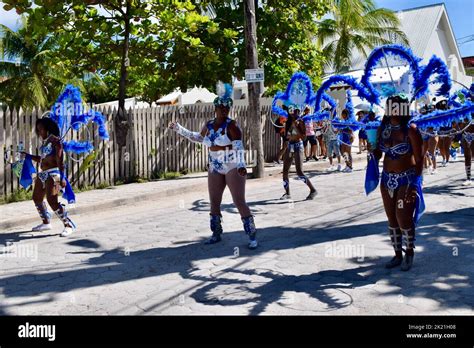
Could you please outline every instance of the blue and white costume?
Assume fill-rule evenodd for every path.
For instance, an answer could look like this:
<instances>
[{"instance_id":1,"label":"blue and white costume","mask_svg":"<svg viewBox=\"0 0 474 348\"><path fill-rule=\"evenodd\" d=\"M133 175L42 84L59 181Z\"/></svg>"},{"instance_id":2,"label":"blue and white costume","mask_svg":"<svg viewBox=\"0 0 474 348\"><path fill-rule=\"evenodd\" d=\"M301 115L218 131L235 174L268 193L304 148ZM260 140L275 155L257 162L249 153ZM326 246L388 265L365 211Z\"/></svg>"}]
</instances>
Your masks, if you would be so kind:
<instances>
[{"instance_id":1,"label":"blue and white costume","mask_svg":"<svg viewBox=\"0 0 474 348\"><path fill-rule=\"evenodd\" d=\"M211 206L210 219L210 228L212 232L211 238L206 241L206 244L214 244L221 241L221 236L223 232L222 223L222 216L220 210L223 192L226 186L230 189L234 203L239 211L245 232L249 237L248 247L251 249L257 248L258 244L256 237L256 229L253 216L245 200L245 174L239 169L245 169L246 167L244 156L245 151L241 140L231 140L228 134L228 129L233 121L227 117L221 124L217 130L214 129L217 118L206 123L205 134L188 130L178 123L173 124L172 129L181 135L193 142L200 143L209 147L208 158L208 186ZM218 97L213 101L217 111L218 107L221 115L227 115L232 105L232 86L220 84L218 87ZM225 149L215 150L209 150L213 147L219 147Z\"/></svg>"},{"instance_id":2,"label":"blue and white costume","mask_svg":"<svg viewBox=\"0 0 474 348\"><path fill-rule=\"evenodd\" d=\"M54 167L49 169L40 171L37 176L42 183L44 189L45 188L45 184L48 178L52 178L55 183L60 182L61 178L61 172L58 167ZM47 140L40 148L40 155L41 161L48 156L55 156L55 149L52 142Z\"/></svg>"}]
</instances>

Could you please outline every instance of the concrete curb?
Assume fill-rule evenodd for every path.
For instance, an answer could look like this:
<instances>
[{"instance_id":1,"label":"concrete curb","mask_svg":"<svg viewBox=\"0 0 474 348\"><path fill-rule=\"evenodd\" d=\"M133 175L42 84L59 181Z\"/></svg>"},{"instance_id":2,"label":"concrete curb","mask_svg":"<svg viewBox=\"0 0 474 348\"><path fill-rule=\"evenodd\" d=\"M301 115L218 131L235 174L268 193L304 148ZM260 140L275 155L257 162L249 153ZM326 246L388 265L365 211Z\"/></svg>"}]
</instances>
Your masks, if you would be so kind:
<instances>
[{"instance_id":1,"label":"concrete curb","mask_svg":"<svg viewBox=\"0 0 474 348\"><path fill-rule=\"evenodd\" d=\"M184 179L183 184L179 187L170 189L156 190L152 192L143 193L133 196L129 196L103 201L98 201L94 204L83 205L70 209L72 214L83 214L98 210L104 211L120 206L138 202L155 200L158 198L178 196L184 192L188 192L194 190L202 190L204 185L206 185L206 181L207 175L197 177L201 179L199 183L187 184ZM0 231L10 229L28 224L33 224L38 222L38 216L36 215L17 217L11 219L0 221ZM249 179L253 182L264 180L272 179L282 171L282 166L265 167L265 178L261 179ZM328 166L328 162L323 161L317 162L309 162L304 164L304 168L306 172L320 170ZM366 159L365 155L354 155L353 162L358 163ZM289 172L294 173L294 167ZM120 189L119 185L116 189Z\"/></svg>"}]
</instances>

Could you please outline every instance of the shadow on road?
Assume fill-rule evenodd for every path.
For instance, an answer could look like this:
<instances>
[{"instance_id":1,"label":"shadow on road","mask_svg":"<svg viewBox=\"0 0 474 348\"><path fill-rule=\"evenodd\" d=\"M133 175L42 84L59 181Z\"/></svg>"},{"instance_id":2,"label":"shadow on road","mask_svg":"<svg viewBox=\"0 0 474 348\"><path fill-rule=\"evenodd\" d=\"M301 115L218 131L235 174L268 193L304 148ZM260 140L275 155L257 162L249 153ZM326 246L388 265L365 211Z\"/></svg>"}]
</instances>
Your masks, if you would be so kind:
<instances>
[{"instance_id":1,"label":"shadow on road","mask_svg":"<svg viewBox=\"0 0 474 348\"><path fill-rule=\"evenodd\" d=\"M417 250L414 267L410 272L402 273L398 270L387 271L383 267L384 259L367 259L351 268L343 270L326 270L304 275L283 274L272 270L246 268L245 264L221 271L218 275L197 275L194 262L232 256L235 245L241 247L240 257L244 260L251 256L257 258L266 252L284 250L298 253L297 248L379 234L386 235L386 221L357 225L358 215L331 225L316 223L309 228L295 228L287 226L278 226L260 229L261 247L255 251L245 249L246 237L242 231L225 233L223 242L214 246L203 245L201 241L173 247L162 247L126 252L120 249L93 251L95 244L87 241L70 242L82 248L89 248L91 256L86 262L79 263L66 270L38 273L33 270L28 273L3 277L0 287L4 297L38 296L44 294L53 295L68 291L124 282L175 273L179 273L183 279L198 281L201 285L185 295L207 305L247 305L251 314L262 314L270 304L282 302L291 308L291 302L284 299L284 293L288 291L304 293L314 300L324 304L324 311L330 311L352 305L353 300L344 290L374 284L383 279L388 285L400 286L404 296L420 296L436 301L441 308L456 309L474 305L474 296L472 288L474 247L473 242L474 232L472 226L474 208L466 208L454 212L425 214L418 230L417 244L421 250ZM464 294L453 299L453 290L460 290ZM261 282L250 281L249 276L256 276L262 278ZM0 313L7 312L8 307L0 303ZM36 282L48 283L40 288L35 286ZM458 254L454 256L453 248L458 248ZM377 296L387 296L391 293L381 293ZM150 310L161 304L157 301L156 306L151 306ZM235 292L225 290L230 286ZM387 238L387 250L391 249ZM365 245L366 250L372 245Z\"/></svg>"}]
</instances>

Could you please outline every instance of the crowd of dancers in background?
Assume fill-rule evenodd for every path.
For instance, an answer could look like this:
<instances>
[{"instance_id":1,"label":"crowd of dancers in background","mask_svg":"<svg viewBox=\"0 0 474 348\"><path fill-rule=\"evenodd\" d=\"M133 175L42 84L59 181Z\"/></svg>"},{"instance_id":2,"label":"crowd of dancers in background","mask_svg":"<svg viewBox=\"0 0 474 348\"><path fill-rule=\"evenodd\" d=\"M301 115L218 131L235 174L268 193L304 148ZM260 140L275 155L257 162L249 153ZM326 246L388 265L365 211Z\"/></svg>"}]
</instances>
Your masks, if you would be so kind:
<instances>
[{"instance_id":1,"label":"crowd of dancers in background","mask_svg":"<svg viewBox=\"0 0 474 348\"><path fill-rule=\"evenodd\" d=\"M302 147L301 162L298 156L294 156L297 173L302 176L302 164L311 161L328 161L330 166L325 169L329 172L336 172L351 173L353 169L352 160L352 153L361 154L368 150L367 132L363 129L358 131L358 144L355 145L356 133L349 128L339 129L333 126L330 120L314 121L310 120L303 122L301 118L310 113L310 107L306 106L300 118L301 111L297 108L291 109L283 107L288 113L288 117L280 116L275 123L275 130L281 138L281 147L275 164L284 164L286 153L294 153L294 144L289 147L291 135L288 130L293 128L293 124L301 123L299 135ZM472 153L474 153L474 126L459 122L453 122L452 127L443 127L438 131L429 128L427 132L422 132L424 161L424 174L434 175L438 173L438 169L458 160L458 155L464 155L466 179L463 183L464 187L472 185L471 170ZM433 98L430 104L425 105L419 110L423 114L429 113L435 110L445 110L449 108L447 99ZM358 121L364 124L375 121L380 121L381 117L371 110L359 110L356 115ZM343 120L347 119L348 113L345 108L340 114L335 116ZM285 194L283 198L288 198L290 194Z\"/></svg>"}]
</instances>

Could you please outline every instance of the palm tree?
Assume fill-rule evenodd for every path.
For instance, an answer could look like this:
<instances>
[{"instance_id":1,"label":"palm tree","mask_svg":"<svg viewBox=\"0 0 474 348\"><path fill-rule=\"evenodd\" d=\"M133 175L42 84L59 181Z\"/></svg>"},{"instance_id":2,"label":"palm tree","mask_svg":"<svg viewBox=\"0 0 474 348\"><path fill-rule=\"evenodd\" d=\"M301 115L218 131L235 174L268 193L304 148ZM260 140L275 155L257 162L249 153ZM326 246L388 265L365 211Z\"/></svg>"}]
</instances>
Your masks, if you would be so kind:
<instances>
[{"instance_id":1,"label":"palm tree","mask_svg":"<svg viewBox=\"0 0 474 348\"><path fill-rule=\"evenodd\" d=\"M77 75L73 73L67 61L60 58L57 51L57 38L50 34L43 36L33 35L29 29L27 20L22 17L22 27L16 32L4 25L0 25L0 74L5 80L0 83L0 101L12 107L30 109L36 107L45 108L50 107L66 84L71 83L77 86L83 91L87 90L92 93L97 92L103 92L106 87L103 81L97 73L87 72Z\"/></svg>"},{"instance_id":2,"label":"palm tree","mask_svg":"<svg viewBox=\"0 0 474 348\"><path fill-rule=\"evenodd\" d=\"M27 21L23 18L23 26L16 32L4 25L0 25L0 76L6 78L0 85L0 99L10 106L27 108L31 108L36 106L45 107L49 105L52 99L66 82L64 78L64 70L60 63L53 64L50 54L55 45L54 36L36 38L29 33L28 28Z\"/></svg>"},{"instance_id":3,"label":"palm tree","mask_svg":"<svg viewBox=\"0 0 474 348\"><path fill-rule=\"evenodd\" d=\"M377 46L395 42L408 45L408 40L403 31L399 28L400 24L399 19L393 11L383 8L376 8L373 0L333 0L331 13L331 17L320 21L317 36L317 41L323 51L324 56L329 58L326 62L326 68L331 68L337 73L343 72L349 68L351 64L352 51L356 50L366 57L369 51Z\"/></svg>"}]
</instances>

